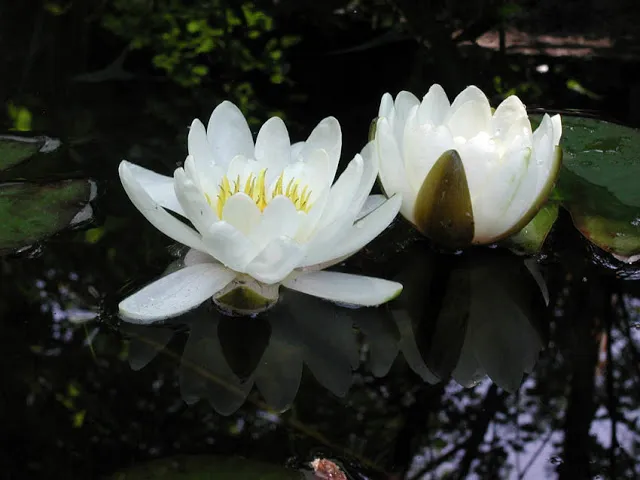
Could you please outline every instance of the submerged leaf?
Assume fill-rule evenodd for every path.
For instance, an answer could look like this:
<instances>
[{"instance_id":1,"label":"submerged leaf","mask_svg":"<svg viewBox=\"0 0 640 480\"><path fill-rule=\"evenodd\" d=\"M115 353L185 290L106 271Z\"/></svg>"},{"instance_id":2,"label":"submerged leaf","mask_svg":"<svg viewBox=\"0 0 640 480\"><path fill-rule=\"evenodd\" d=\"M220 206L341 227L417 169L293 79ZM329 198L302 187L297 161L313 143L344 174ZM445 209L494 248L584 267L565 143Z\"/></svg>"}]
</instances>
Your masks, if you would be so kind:
<instances>
[{"instance_id":1,"label":"submerged leaf","mask_svg":"<svg viewBox=\"0 0 640 480\"><path fill-rule=\"evenodd\" d=\"M48 153L57 149L60 144L59 140L43 136L30 137L26 137L14 135L0 135L0 171L10 168L30 158L39 152Z\"/></svg>"},{"instance_id":2,"label":"submerged leaf","mask_svg":"<svg viewBox=\"0 0 640 480\"><path fill-rule=\"evenodd\" d=\"M474 224L471 200L464 166L457 150L448 150L441 155L429 172L423 183L417 196L414 213L414 218L416 226L422 233L441 245L452 248L464 247L470 245L474 235Z\"/></svg>"},{"instance_id":3,"label":"submerged leaf","mask_svg":"<svg viewBox=\"0 0 640 480\"><path fill-rule=\"evenodd\" d=\"M90 199L92 191L92 183L84 178L75 180L67 180L43 185L30 183L10 183L0 184L0 223L2 227L0 231L0 254L4 254L43 239L74 223L74 219L83 212Z\"/></svg>"}]
</instances>

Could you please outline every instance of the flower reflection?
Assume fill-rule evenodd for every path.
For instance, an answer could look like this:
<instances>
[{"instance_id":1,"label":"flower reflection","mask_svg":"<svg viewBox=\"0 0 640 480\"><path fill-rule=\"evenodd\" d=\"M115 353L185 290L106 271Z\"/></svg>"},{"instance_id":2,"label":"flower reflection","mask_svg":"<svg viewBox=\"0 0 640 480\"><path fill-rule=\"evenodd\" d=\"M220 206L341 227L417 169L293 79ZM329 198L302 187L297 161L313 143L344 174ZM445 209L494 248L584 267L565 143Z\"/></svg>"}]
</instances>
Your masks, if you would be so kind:
<instances>
[{"instance_id":1,"label":"flower reflection","mask_svg":"<svg viewBox=\"0 0 640 480\"><path fill-rule=\"evenodd\" d=\"M542 332L538 325L539 315L547 300L546 288L534 262L496 251L475 252L462 256L442 256L423 249L415 248L408 254L409 264L401 274L405 292L391 307L396 330L386 329L367 325L366 329L371 343L372 373L383 376L392 364L394 352L402 351L409 366L426 381L432 383L450 378L466 387L472 386L486 376L506 391L517 391L525 373L531 372L544 345Z\"/></svg>"},{"instance_id":2,"label":"flower reflection","mask_svg":"<svg viewBox=\"0 0 640 480\"><path fill-rule=\"evenodd\" d=\"M278 411L286 410L293 401L299 388L304 364L308 367L318 382L334 394L341 397L347 394L352 382L352 372L358 365L358 346L350 317L352 310L340 308L332 303L294 292L288 291L274 308L256 317L228 317L213 309L202 307L178 319L173 319L161 326L122 325L132 337L128 361L134 369L142 369L166 346L175 334L188 330L188 339L181 355L180 376L181 395L186 403L191 404L205 398L220 414L229 415L242 406L255 384L269 408Z\"/></svg>"}]
</instances>

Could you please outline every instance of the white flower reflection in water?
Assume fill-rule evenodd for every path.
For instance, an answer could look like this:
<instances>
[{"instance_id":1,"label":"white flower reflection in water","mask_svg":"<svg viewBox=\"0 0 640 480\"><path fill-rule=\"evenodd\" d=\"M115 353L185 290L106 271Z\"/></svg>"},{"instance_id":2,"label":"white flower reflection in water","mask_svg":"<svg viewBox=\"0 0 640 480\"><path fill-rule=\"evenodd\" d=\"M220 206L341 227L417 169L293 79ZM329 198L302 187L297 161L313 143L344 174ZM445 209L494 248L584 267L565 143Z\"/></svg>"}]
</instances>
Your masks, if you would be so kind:
<instances>
[{"instance_id":1,"label":"white flower reflection in water","mask_svg":"<svg viewBox=\"0 0 640 480\"><path fill-rule=\"evenodd\" d=\"M389 360L393 355L390 349L395 348L403 353L408 365L426 381L432 383L452 378L462 386L471 387L487 376L500 387L511 392L518 390L525 373L531 372L544 345L540 315L548 299L544 282L534 262L492 250L460 256L439 256L422 248L414 248L408 255L408 267L401 273L406 292L391 306L398 333L390 334L379 327L367 326L370 336L387 337L369 341L374 345L385 346L378 358L371 360L373 374L385 374L390 366Z\"/></svg>"},{"instance_id":2,"label":"white flower reflection in water","mask_svg":"<svg viewBox=\"0 0 640 480\"><path fill-rule=\"evenodd\" d=\"M219 414L229 415L240 408L255 385L269 408L278 411L286 410L294 400L300 385L304 363L318 382L335 395L344 397L352 384L353 371L358 365L358 347L350 316L353 311L341 308L331 303L295 292L288 291L274 308L256 317L228 317L210 308L202 307L162 326L123 325L125 332L132 335L129 362L135 370L145 367L168 343L176 332L182 331L178 326L183 325L189 330L188 339L181 355L180 376L180 390L184 401L190 405L205 398Z\"/></svg>"}]
</instances>

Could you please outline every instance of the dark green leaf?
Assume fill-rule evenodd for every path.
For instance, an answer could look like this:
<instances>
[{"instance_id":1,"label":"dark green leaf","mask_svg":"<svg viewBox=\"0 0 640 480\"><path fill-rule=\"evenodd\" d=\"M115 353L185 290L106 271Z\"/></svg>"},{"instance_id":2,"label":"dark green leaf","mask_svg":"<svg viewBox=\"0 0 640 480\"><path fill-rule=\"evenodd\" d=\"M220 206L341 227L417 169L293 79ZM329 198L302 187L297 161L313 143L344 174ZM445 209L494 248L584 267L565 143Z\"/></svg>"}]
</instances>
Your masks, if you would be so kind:
<instances>
[{"instance_id":1,"label":"dark green leaf","mask_svg":"<svg viewBox=\"0 0 640 480\"><path fill-rule=\"evenodd\" d=\"M40 151L47 153L56 150L61 143L57 140L42 136L34 137L26 137L14 135L0 135L0 171L10 168L30 158Z\"/></svg>"},{"instance_id":2,"label":"dark green leaf","mask_svg":"<svg viewBox=\"0 0 640 480\"><path fill-rule=\"evenodd\" d=\"M577 228L591 241L603 249L621 257L630 257L640 253L640 132L634 129L594 119L577 117L564 117L563 122L564 127L563 142L565 156L557 190L564 207L568 209Z\"/></svg>"},{"instance_id":3,"label":"dark green leaf","mask_svg":"<svg viewBox=\"0 0 640 480\"><path fill-rule=\"evenodd\" d=\"M89 202L92 188L91 183L83 178L76 180L67 180L43 185L30 183L8 183L0 184L0 223L2 227L0 231L0 254L4 254L43 239L70 225L76 216Z\"/></svg>"}]
</instances>

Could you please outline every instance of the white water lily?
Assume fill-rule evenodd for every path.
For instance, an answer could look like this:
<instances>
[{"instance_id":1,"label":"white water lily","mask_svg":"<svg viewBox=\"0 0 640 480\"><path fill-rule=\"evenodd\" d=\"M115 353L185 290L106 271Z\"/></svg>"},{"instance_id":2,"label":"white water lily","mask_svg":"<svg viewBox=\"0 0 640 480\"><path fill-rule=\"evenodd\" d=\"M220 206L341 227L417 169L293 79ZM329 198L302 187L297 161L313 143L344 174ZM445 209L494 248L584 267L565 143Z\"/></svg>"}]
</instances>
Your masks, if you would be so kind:
<instances>
[{"instance_id":1,"label":"white water lily","mask_svg":"<svg viewBox=\"0 0 640 480\"><path fill-rule=\"evenodd\" d=\"M533 218L548 196L558 175L561 162L561 151L558 147L562 131L560 115L550 117L545 114L539 127L533 132L525 107L517 96L509 96L492 112L488 99L477 87L471 86L462 91L451 104L441 85L433 85L421 101L409 92L401 91L394 100L388 92L382 97L373 140L362 152L363 156L371 155L380 160L380 181L387 195L403 194L401 213L423 233L439 243L454 247L495 242L520 230Z\"/></svg>"},{"instance_id":2,"label":"white water lily","mask_svg":"<svg viewBox=\"0 0 640 480\"><path fill-rule=\"evenodd\" d=\"M376 158L356 155L334 184L341 148L341 129L337 120L331 116L320 122L306 141L291 145L286 127L281 119L273 117L262 126L255 141L241 111L231 102L223 102L212 113L207 128L197 119L192 122L188 138L189 153L183 167L176 170L172 179L125 161L121 162L119 172L124 189L133 203L154 226L174 240L191 248L184 260L184 268L163 277L122 301L119 307L122 315L132 321L149 322L178 315L195 307L211 297L219 299L239 288L264 307L277 298L279 285L334 301L366 306L378 305L395 297L403 289L400 284L381 279L319 270L339 262L362 248L388 226L400 209L401 195L386 200L382 195L368 196L379 170ZM235 305L220 301L233 311Z\"/></svg>"}]
</instances>

